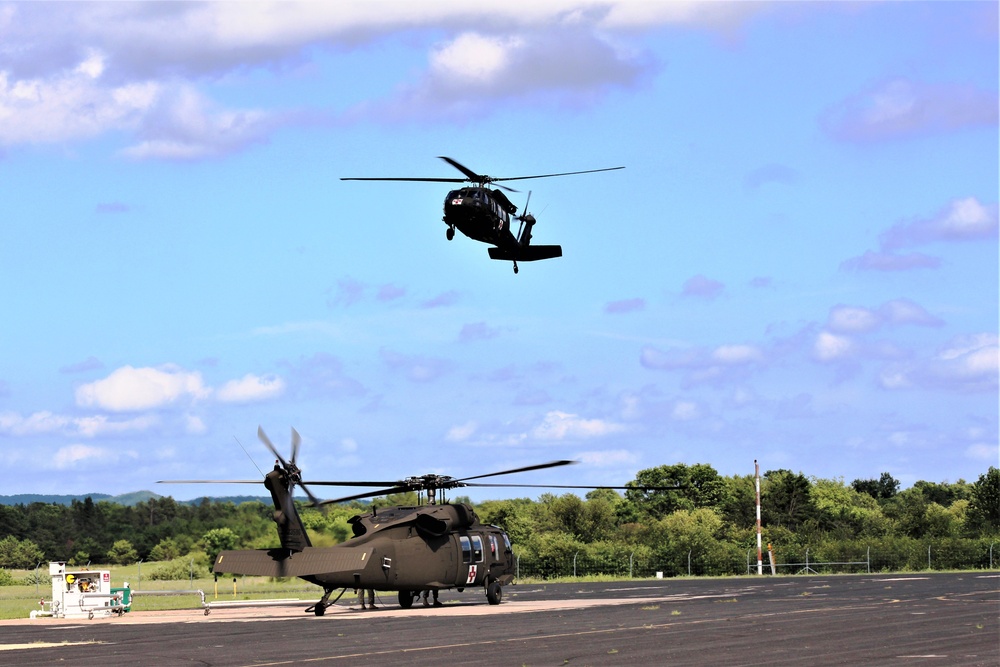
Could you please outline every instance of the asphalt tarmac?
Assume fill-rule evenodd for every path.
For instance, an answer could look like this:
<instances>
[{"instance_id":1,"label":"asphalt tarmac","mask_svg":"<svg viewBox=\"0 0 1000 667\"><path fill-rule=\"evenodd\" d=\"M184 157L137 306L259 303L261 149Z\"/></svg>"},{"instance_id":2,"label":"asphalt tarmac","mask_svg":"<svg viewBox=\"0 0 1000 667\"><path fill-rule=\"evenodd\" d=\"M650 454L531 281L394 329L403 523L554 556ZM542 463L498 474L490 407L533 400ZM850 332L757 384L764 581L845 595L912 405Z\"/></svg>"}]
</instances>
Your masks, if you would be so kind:
<instances>
[{"instance_id":1,"label":"asphalt tarmac","mask_svg":"<svg viewBox=\"0 0 1000 667\"><path fill-rule=\"evenodd\" d=\"M649 580L609 583L523 585L506 587L503 604L491 607L480 590L441 592L443 607L399 609L393 593L379 594L380 610L360 611L352 594L321 617L302 612L305 604L260 608L218 608L211 611L139 612L92 621L47 619L0 621L0 665L48 665L60 663L85 667L129 664L166 666L321 665L406 665L410 667L453 665L943 665L1000 665L1000 574L985 572L939 574L751 577L725 579Z\"/></svg>"}]
</instances>

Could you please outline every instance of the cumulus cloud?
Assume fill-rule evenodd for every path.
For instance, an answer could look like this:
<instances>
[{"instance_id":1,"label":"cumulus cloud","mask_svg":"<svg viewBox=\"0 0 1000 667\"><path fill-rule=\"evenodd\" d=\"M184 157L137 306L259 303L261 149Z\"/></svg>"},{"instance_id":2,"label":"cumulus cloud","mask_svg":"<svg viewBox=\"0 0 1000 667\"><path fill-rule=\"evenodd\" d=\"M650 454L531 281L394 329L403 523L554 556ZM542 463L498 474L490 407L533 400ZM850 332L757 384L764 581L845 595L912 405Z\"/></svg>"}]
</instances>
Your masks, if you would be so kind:
<instances>
[{"instance_id":1,"label":"cumulus cloud","mask_svg":"<svg viewBox=\"0 0 1000 667\"><path fill-rule=\"evenodd\" d=\"M933 216L929 218L898 223L880 236L880 244L883 250L893 250L938 242L977 241L995 241L998 234L998 204L986 205L980 202L974 197L955 199Z\"/></svg>"},{"instance_id":2,"label":"cumulus cloud","mask_svg":"<svg viewBox=\"0 0 1000 667\"><path fill-rule=\"evenodd\" d=\"M123 453L112 449L80 444L73 444L59 449L52 459L52 466L59 470L63 470L88 466L90 464L105 464L119 460ZM137 458L136 452L128 452L123 454L131 458Z\"/></svg>"},{"instance_id":3,"label":"cumulus cloud","mask_svg":"<svg viewBox=\"0 0 1000 667\"><path fill-rule=\"evenodd\" d=\"M389 369L402 374L410 381L419 383L435 381L452 371L453 363L445 359L416 355L406 355L383 348L379 353L383 362Z\"/></svg>"},{"instance_id":4,"label":"cumulus cloud","mask_svg":"<svg viewBox=\"0 0 1000 667\"><path fill-rule=\"evenodd\" d=\"M879 375L881 387L888 389L932 388L963 392L996 391L1000 374L1000 341L996 333L982 333L956 337L940 349L932 357L888 365Z\"/></svg>"},{"instance_id":5,"label":"cumulus cloud","mask_svg":"<svg viewBox=\"0 0 1000 667\"><path fill-rule=\"evenodd\" d=\"M607 303L604 308L604 313L615 314L620 314L640 311L644 309L646 305L645 299L639 298L631 298L622 300L614 301Z\"/></svg>"},{"instance_id":6,"label":"cumulus cloud","mask_svg":"<svg viewBox=\"0 0 1000 667\"><path fill-rule=\"evenodd\" d=\"M498 327L490 327L484 322L476 322L463 325L458 337L460 342L474 342L493 339L497 337L501 334L502 329Z\"/></svg>"},{"instance_id":7,"label":"cumulus cloud","mask_svg":"<svg viewBox=\"0 0 1000 667\"><path fill-rule=\"evenodd\" d=\"M144 117L137 129L139 142L123 149L121 155L133 159L198 160L223 156L239 152L252 145L265 142L275 129L288 122L287 116L254 109L225 109L208 99L192 86L184 85L166 91Z\"/></svg>"},{"instance_id":8,"label":"cumulus cloud","mask_svg":"<svg viewBox=\"0 0 1000 667\"><path fill-rule=\"evenodd\" d=\"M937 269L941 263L940 259L919 252L905 253L900 253L881 251L867 251L860 256L846 260L841 265L841 269L846 270L879 271L907 271L917 269Z\"/></svg>"},{"instance_id":9,"label":"cumulus cloud","mask_svg":"<svg viewBox=\"0 0 1000 667\"><path fill-rule=\"evenodd\" d=\"M924 308L910 300L901 298L889 301L874 309L858 306L837 305L831 308L826 326L828 330L837 334L861 334L871 332L885 326L909 325L939 327L943 325L943 321L927 312Z\"/></svg>"},{"instance_id":10,"label":"cumulus cloud","mask_svg":"<svg viewBox=\"0 0 1000 667\"><path fill-rule=\"evenodd\" d=\"M869 143L951 132L971 128L996 126L998 122L998 99L996 91L984 90L968 84L952 83L928 83L898 78L882 82L849 98L824 112L821 123L825 131L838 140L854 143Z\"/></svg>"},{"instance_id":11,"label":"cumulus cloud","mask_svg":"<svg viewBox=\"0 0 1000 667\"><path fill-rule=\"evenodd\" d=\"M207 398L211 392L204 386L200 373L186 371L170 365L157 368L125 366L114 371L107 378L79 386L76 391L76 403L82 407L95 407L115 412L147 410L159 408L182 400L195 401Z\"/></svg>"},{"instance_id":12,"label":"cumulus cloud","mask_svg":"<svg viewBox=\"0 0 1000 667\"><path fill-rule=\"evenodd\" d=\"M252 374L248 374L239 380L232 380L224 384L217 392L218 400L229 403L242 403L266 400L279 396L284 392L286 386L284 380L278 376L268 375L263 377Z\"/></svg>"},{"instance_id":13,"label":"cumulus cloud","mask_svg":"<svg viewBox=\"0 0 1000 667\"><path fill-rule=\"evenodd\" d=\"M604 468L635 465L638 461L638 456L632 451L620 449L614 450L605 450L581 452L575 455L575 458L586 464L596 467Z\"/></svg>"},{"instance_id":14,"label":"cumulus cloud","mask_svg":"<svg viewBox=\"0 0 1000 667\"><path fill-rule=\"evenodd\" d=\"M448 431L445 437L450 442L461 442L466 441L478 430L478 424L474 421L469 421L462 424L451 427Z\"/></svg>"},{"instance_id":15,"label":"cumulus cloud","mask_svg":"<svg viewBox=\"0 0 1000 667\"><path fill-rule=\"evenodd\" d=\"M455 290L449 290L423 302L422 301L421 308L429 309L452 306L458 302L461 294Z\"/></svg>"},{"instance_id":16,"label":"cumulus cloud","mask_svg":"<svg viewBox=\"0 0 1000 667\"><path fill-rule=\"evenodd\" d=\"M425 69L387 98L360 105L343 119L465 119L489 114L507 103L553 103L573 106L591 104L613 91L641 86L660 65L635 35L668 23L732 32L761 9L750 4L688 2L650 3L627 0L552 0L546 3L441 1L432 3L379 3L377 12L365 3L277 2L231 3L17 3L4 6L0 31L4 47L0 70L0 145L84 140L116 132L129 144L118 154L131 159L199 160L225 156L260 143L284 125L331 122L335 114L325 109L307 111L313 100L303 100L300 109L229 108L211 99L208 88L229 75L257 71L305 70L314 65L317 51L359 48L404 30L415 36L410 45L426 49Z\"/></svg>"},{"instance_id":17,"label":"cumulus cloud","mask_svg":"<svg viewBox=\"0 0 1000 667\"><path fill-rule=\"evenodd\" d=\"M840 265L843 270L903 271L918 269L940 267L940 259L918 252L901 252L905 248L936 243L961 242L996 242L998 235L998 207L996 203L984 204L974 197L954 199L931 217L903 221L894 225L879 236L880 249L876 251L867 251L860 256L846 260Z\"/></svg>"},{"instance_id":18,"label":"cumulus cloud","mask_svg":"<svg viewBox=\"0 0 1000 667\"><path fill-rule=\"evenodd\" d=\"M39 411L25 417L15 412L0 413L0 432L16 436L30 436L55 434L90 438L132 432L143 432L158 425L160 421L154 416L141 416L130 419L110 419L104 415L78 417L56 414L49 411Z\"/></svg>"},{"instance_id":19,"label":"cumulus cloud","mask_svg":"<svg viewBox=\"0 0 1000 667\"><path fill-rule=\"evenodd\" d=\"M506 102L552 103L574 107L593 104L613 89L637 87L657 68L651 56L612 40L588 26L578 24L549 26L543 30L523 29L514 34L463 33L450 38L436 46L429 55L426 71L415 83L402 87L392 98L359 106L350 113L350 117L379 117L385 120L462 120L487 115Z\"/></svg>"},{"instance_id":20,"label":"cumulus cloud","mask_svg":"<svg viewBox=\"0 0 1000 667\"><path fill-rule=\"evenodd\" d=\"M362 383L346 373L343 362L337 357L324 353L317 353L309 357L302 357L296 363L286 362L282 365L288 368L288 374L295 391L311 396L360 396L368 392Z\"/></svg>"},{"instance_id":21,"label":"cumulus cloud","mask_svg":"<svg viewBox=\"0 0 1000 667\"><path fill-rule=\"evenodd\" d=\"M549 411L545 416L541 424L535 427L531 433L532 437L541 440L552 440L581 439L601 437L622 431L624 427L620 424L600 419L586 419L574 414L558 411Z\"/></svg>"},{"instance_id":22,"label":"cumulus cloud","mask_svg":"<svg viewBox=\"0 0 1000 667\"><path fill-rule=\"evenodd\" d=\"M766 362L765 350L757 346L748 344L727 344L714 347L694 347L663 350L652 346L644 346L640 352L640 364L647 369L671 372L680 372L684 374L686 385L729 380L745 375L749 370Z\"/></svg>"},{"instance_id":23,"label":"cumulus cloud","mask_svg":"<svg viewBox=\"0 0 1000 667\"><path fill-rule=\"evenodd\" d=\"M814 355L816 359L822 362L828 362L842 359L852 355L856 349L856 345L849 337L835 334L824 330L817 335L814 346Z\"/></svg>"},{"instance_id":24,"label":"cumulus cloud","mask_svg":"<svg viewBox=\"0 0 1000 667\"><path fill-rule=\"evenodd\" d=\"M682 286L682 295L688 297L710 300L714 299L720 295L724 289L724 284L718 281L711 279L699 274L688 279Z\"/></svg>"}]
</instances>

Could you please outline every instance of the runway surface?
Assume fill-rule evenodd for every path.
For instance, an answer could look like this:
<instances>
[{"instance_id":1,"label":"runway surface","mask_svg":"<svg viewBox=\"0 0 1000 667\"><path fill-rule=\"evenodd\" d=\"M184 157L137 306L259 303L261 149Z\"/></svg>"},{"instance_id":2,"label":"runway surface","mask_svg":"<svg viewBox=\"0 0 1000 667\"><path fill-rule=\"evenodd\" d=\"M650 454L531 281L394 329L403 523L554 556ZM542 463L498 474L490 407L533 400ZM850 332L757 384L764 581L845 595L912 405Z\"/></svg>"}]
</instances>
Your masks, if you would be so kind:
<instances>
[{"instance_id":1,"label":"runway surface","mask_svg":"<svg viewBox=\"0 0 1000 667\"><path fill-rule=\"evenodd\" d=\"M0 621L0 664L47 665L59 662L80 666L137 665L408 665L679 665L1000 665L1000 575L986 572L943 574L775 577L691 580L639 580L611 583L524 585L507 587L503 604L491 607L480 590L442 592L443 607L400 610L392 593L380 594L381 609L368 612L342 602L320 617L302 612L305 604L283 607L213 609L207 617L202 611L140 612L95 621L46 619Z\"/></svg>"}]
</instances>

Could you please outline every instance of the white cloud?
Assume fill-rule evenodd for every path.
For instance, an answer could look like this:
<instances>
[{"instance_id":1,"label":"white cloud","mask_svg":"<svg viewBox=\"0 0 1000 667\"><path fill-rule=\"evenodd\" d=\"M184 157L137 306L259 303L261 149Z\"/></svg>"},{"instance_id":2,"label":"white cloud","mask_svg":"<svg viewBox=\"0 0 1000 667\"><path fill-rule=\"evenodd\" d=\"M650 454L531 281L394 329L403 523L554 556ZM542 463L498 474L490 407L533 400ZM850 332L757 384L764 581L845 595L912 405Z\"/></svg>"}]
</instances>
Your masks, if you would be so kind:
<instances>
[{"instance_id":1,"label":"white cloud","mask_svg":"<svg viewBox=\"0 0 1000 667\"><path fill-rule=\"evenodd\" d=\"M461 81L488 82L497 76L509 64L511 52L524 47L524 40L518 37L494 37L481 35L477 33L465 33L446 44L440 46L433 51L430 57L430 69L436 75L449 79L457 79Z\"/></svg>"},{"instance_id":2,"label":"white cloud","mask_svg":"<svg viewBox=\"0 0 1000 667\"><path fill-rule=\"evenodd\" d=\"M285 390L286 386L283 379L275 375L259 376L252 374L248 374L239 380L232 380L224 384L217 392L216 396L220 401L230 403L242 403L266 400L280 396Z\"/></svg>"},{"instance_id":3,"label":"white cloud","mask_svg":"<svg viewBox=\"0 0 1000 667\"><path fill-rule=\"evenodd\" d=\"M619 424L599 419L586 419L574 414L557 411L550 411L545 416L542 423L532 430L531 436L541 440L558 440L600 437L622 431L624 427Z\"/></svg>"},{"instance_id":4,"label":"white cloud","mask_svg":"<svg viewBox=\"0 0 1000 667\"><path fill-rule=\"evenodd\" d=\"M114 371L107 378L80 386L76 391L76 403L83 407L96 407L112 411L134 411L155 409L184 400L195 401L207 398L211 392L203 385L200 373L185 371L172 365L158 368L125 366Z\"/></svg>"},{"instance_id":5,"label":"white cloud","mask_svg":"<svg viewBox=\"0 0 1000 667\"><path fill-rule=\"evenodd\" d=\"M578 453L575 457L584 463L590 465L597 467L615 467L625 465L634 465L638 460L638 456L633 452L626 450L620 449L616 450L591 451Z\"/></svg>"},{"instance_id":6,"label":"white cloud","mask_svg":"<svg viewBox=\"0 0 1000 667\"><path fill-rule=\"evenodd\" d=\"M823 330L817 337L814 346L814 354L817 359L823 362L832 361L850 355L854 349L854 344L847 336L840 336Z\"/></svg>"},{"instance_id":7,"label":"white cloud","mask_svg":"<svg viewBox=\"0 0 1000 667\"><path fill-rule=\"evenodd\" d=\"M898 78L882 82L847 99L825 112L822 121L825 130L839 140L856 143L876 142L951 132L967 128L996 126L998 117L997 95L995 91L980 89L970 85L954 83L934 84Z\"/></svg>"},{"instance_id":8,"label":"white cloud","mask_svg":"<svg viewBox=\"0 0 1000 667\"><path fill-rule=\"evenodd\" d=\"M143 114L153 107L160 93L160 85L150 82L136 82L115 86L101 86L99 80L101 69L94 60L88 59L69 72L62 72L48 79L12 79L10 72L0 70L0 144L49 143L87 139L109 131L135 129Z\"/></svg>"},{"instance_id":9,"label":"white cloud","mask_svg":"<svg viewBox=\"0 0 1000 667\"><path fill-rule=\"evenodd\" d=\"M453 442L460 442L468 440L476 431L479 425L474 421L468 421L466 423L454 426L449 429L446 435L446 440Z\"/></svg>"},{"instance_id":10,"label":"white cloud","mask_svg":"<svg viewBox=\"0 0 1000 667\"><path fill-rule=\"evenodd\" d=\"M951 200L943 209L928 218L922 218L898 223L879 236L882 250L891 251L901 248L940 242L979 241L996 240L998 229L998 204L984 204L974 197Z\"/></svg>"},{"instance_id":11,"label":"white cloud","mask_svg":"<svg viewBox=\"0 0 1000 667\"><path fill-rule=\"evenodd\" d=\"M48 411L38 411L26 417L14 412L0 413L0 433L6 433L17 436L29 436L49 434L59 434L91 438L105 435L132 432L143 432L157 425L160 421L152 415L123 420L113 420L104 415L77 417L55 414Z\"/></svg>"},{"instance_id":12,"label":"white cloud","mask_svg":"<svg viewBox=\"0 0 1000 667\"><path fill-rule=\"evenodd\" d=\"M711 357L713 361L728 365L736 365L756 362L763 360L763 354L757 347L750 345L740 344L738 345L726 345L720 346L713 351Z\"/></svg>"},{"instance_id":13,"label":"white cloud","mask_svg":"<svg viewBox=\"0 0 1000 667\"><path fill-rule=\"evenodd\" d=\"M891 364L880 373L880 384L887 389L935 388L961 392L996 391L1000 377L1000 343L996 334L992 332L956 337L932 357L909 362Z\"/></svg>"},{"instance_id":14,"label":"white cloud","mask_svg":"<svg viewBox=\"0 0 1000 667\"><path fill-rule=\"evenodd\" d=\"M117 450L89 445L75 444L60 448L51 459L51 464L55 469L64 470L79 468L87 468L94 464L102 465L121 460L123 458L138 459L137 453L131 450Z\"/></svg>"},{"instance_id":15,"label":"white cloud","mask_svg":"<svg viewBox=\"0 0 1000 667\"><path fill-rule=\"evenodd\" d=\"M1000 451L996 443L976 443L966 448L965 455L968 458L979 461L992 462L994 465L1000 457Z\"/></svg>"},{"instance_id":16,"label":"white cloud","mask_svg":"<svg viewBox=\"0 0 1000 667\"><path fill-rule=\"evenodd\" d=\"M837 306L831 309L827 326L832 330L842 333L860 333L870 331L878 327L880 319L876 313L869 309L861 307Z\"/></svg>"},{"instance_id":17,"label":"white cloud","mask_svg":"<svg viewBox=\"0 0 1000 667\"><path fill-rule=\"evenodd\" d=\"M673 406L671 413L671 418L677 421L689 421L697 419L701 416L701 410L697 403L690 401L677 401Z\"/></svg>"},{"instance_id":18,"label":"white cloud","mask_svg":"<svg viewBox=\"0 0 1000 667\"><path fill-rule=\"evenodd\" d=\"M8 412L0 413L0 431L16 435L31 435L63 431L72 423L70 418L47 411L41 411L31 414L27 419L14 412Z\"/></svg>"}]
</instances>

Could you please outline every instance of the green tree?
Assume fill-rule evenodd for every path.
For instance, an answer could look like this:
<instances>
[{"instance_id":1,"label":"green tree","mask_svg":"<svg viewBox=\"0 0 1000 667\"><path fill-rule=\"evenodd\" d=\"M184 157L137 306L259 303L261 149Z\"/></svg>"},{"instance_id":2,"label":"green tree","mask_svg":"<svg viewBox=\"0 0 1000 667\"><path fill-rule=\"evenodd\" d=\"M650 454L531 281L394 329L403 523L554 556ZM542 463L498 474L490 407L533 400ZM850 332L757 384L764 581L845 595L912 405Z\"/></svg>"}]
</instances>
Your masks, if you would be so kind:
<instances>
[{"instance_id":1,"label":"green tree","mask_svg":"<svg viewBox=\"0 0 1000 667\"><path fill-rule=\"evenodd\" d=\"M991 466L987 473L982 474L972 486L968 505L966 511L966 527L971 532L986 535L994 535L1000 532L1000 469Z\"/></svg>"},{"instance_id":2,"label":"green tree","mask_svg":"<svg viewBox=\"0 0 1000 667\"><path fill-rule=\"evenodd\" d=\"M175 559L182 555L179 547L176 541L172 538L165 538L158 543L150 552L149 556L149 560L154 561L167 561Z\"/></svg>"},{"instance_id":3,"label":"green tree","mask_svg":"<svg viewBox=\"0 0 1000 667\"><path fill-rule=\"evenodd\" d=\"M44 555L39 547L29 540L19 540L13 536L8 536L0 540L0 568L23 569L32 568L44 560Z\"/></svg>"},{"instance_id":4,"label":"green tree","mask_svg":"<svg viewBox=\"0 0 1000 667\"><path fill-rule=\"evenodd\" d=\"M672 465L664 465L639 471L634 481L628 483L629 488L625 493L626 499L637 506L641 511L654 518L662 518L679 509L689 510L706 507L716 508L724 498L727 487L726 483L712 466L705 464L688 465L679 463ZM661 487L648 489L638 487Z\"/></svg>"},{"instance_id":5,"label":"green tree","mask_svg":"<svg viewBox=\"0 0 1000 667\"><path fill-rule=\"evenodd\" d=\"M138 559L138 555L130 541L122 539L114 542L112 546L107 553L108 560L113 564L126 565L136 562Z\"/></svg>"},{"instance_id":6,"label":"green tree","mask_svg":"<svg viewBox=\"0 0 1000 667\"><path fill-rule=\"evenodd\" d=\"M878 500L887 500L895 496L898 492L900 482L894 478L887 472L883 472L878 480L872 479L863 480L859 479L854 480L851 485L854 490L860 493L865 493Z\"/></svg>"},{"instance_id":7,"label":"green tree","mask_svg":"<svg viewBox=\"0 0 1000 667\"><path fill-rule=\"evenodd\" d=\"M226 550L235 549L239 544L239 538L237 534L228 528L219 528L210 530L203 536L201 541L205 552L209 558L210 568L214 564L219 553Z\"/></svg>"},{"instance_id":8,"label":"green tree","mask_svg":"<svg viewBox=\"0 0 1000 667\"><path fill-rule=\"evenodd\" d=\"M765 473L766 485L762 490L762 519L767 525L780 526L796 531L808 521L815 519L817 514L811 495L811 486L809 481L802 473L795 474L788 470L782 469Z\"/></svg>"}]
</instances>

